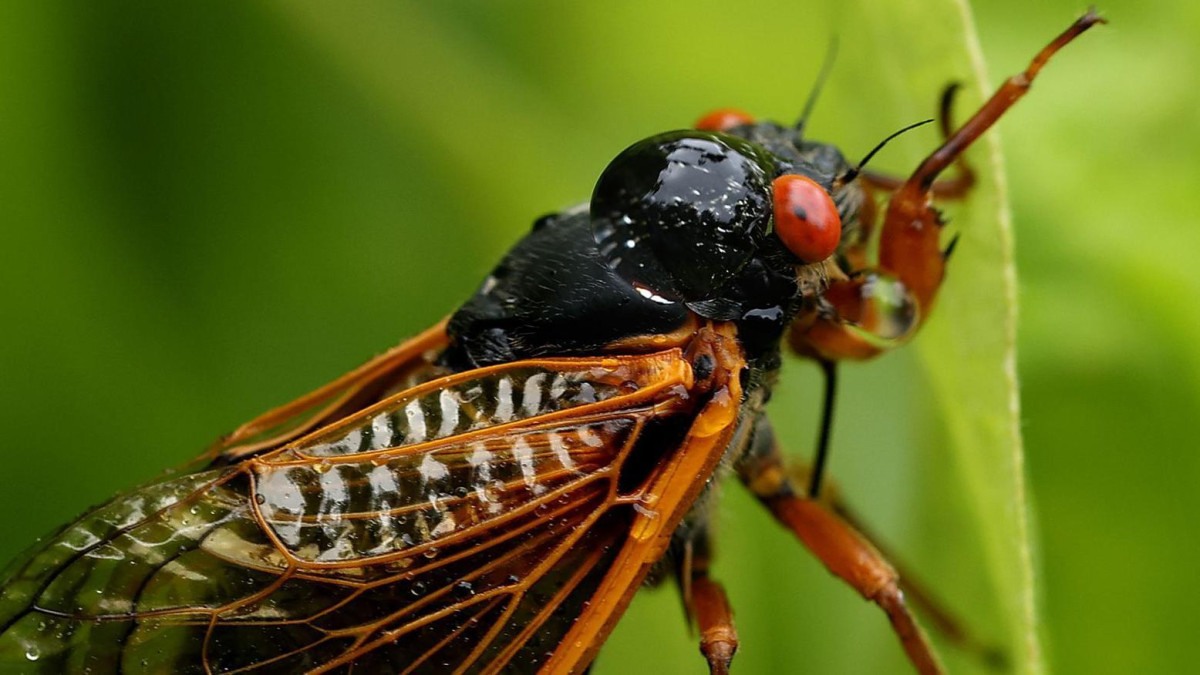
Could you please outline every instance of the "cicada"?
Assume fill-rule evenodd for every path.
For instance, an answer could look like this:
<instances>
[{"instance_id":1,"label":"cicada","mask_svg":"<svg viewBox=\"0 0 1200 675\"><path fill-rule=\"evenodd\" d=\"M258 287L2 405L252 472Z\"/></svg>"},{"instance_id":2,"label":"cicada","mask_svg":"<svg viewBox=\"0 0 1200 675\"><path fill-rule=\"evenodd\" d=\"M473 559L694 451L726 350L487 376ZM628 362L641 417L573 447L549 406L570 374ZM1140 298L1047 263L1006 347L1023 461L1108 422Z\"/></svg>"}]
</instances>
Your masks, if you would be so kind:
<instances>
[{"instance_id":1,"label":"cicada","mask_svg":"<svg viewBox=\"0 0 1200 675\"><path fill-rule=\"evenodd\" d=\"M837 362L870 358L910 339L933 308L950 251L933 199L961 197L973 180L961 153L1022 96L1051 55L1101 19L1090 11L1049 44L960 127L954 128L943 100L943 142L906 179L878 175L850 162L832 145L810 140L801 125L783 126L728 109L704 117L693 128L651 136L625 149L603 170L588 204L540 218L458 310L425 332L308 395L245 423L184 471L131 491L89 512L15 561L4 574L0 619L0 666L21 672L156 673L309 672L584 672L646 579L674 575L712 673L727 672L738 644L728 598L709 570L713 546L706 520L714 483L731 472L834 574L884 610L916 671L940 673L939 662L909 609L897 573L837 505L819 496ZM817 457L805 483L784 467L765 408L785 347L823 365L828 393Z\"/></svg>"}]
</instances>

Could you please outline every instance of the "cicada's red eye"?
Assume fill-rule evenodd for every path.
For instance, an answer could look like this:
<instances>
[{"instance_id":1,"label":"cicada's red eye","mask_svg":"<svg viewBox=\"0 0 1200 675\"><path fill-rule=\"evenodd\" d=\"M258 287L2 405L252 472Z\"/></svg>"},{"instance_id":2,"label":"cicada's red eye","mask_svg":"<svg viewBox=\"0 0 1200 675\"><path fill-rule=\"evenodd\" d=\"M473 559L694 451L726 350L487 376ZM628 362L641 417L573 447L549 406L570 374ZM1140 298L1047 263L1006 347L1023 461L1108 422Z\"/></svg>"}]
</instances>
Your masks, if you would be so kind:
<instances>
[{"instance_id":1,"label":"cicada's red eye","mask_svg":"<svg viewBox=\"0 0 1200 675\"><path fill-rule=\"evenodd\" d=\"M753 124L755 120L751 115L741 110L732 108L725 108L712 111L699 119L694 126L697 130L723 132L738 126Z\"/></svg>"},{"instance_id":2,"label":"cicada's red eye","mask_svg":"<svg viewBox=\"0 0 1200 675\"><path fill-rule=\"evenodd\" d=\"M773 180L773 197L775 229L779 237L790 251L803 261L810 263L821 261L833 254L837 249L841 235L841 224L839 212L830 195L819 185L809 178L798 175L783 175Z\"/></svg>"}]
</instances>

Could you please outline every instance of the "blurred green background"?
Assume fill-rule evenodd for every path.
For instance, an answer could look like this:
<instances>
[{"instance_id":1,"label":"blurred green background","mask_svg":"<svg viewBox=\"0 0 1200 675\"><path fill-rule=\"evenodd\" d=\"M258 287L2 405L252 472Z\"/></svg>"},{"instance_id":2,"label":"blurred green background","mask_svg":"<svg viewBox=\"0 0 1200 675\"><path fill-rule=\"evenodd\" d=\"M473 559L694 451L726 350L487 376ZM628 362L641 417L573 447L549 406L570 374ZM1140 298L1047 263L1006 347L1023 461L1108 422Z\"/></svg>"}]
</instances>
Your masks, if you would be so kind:
<instances>
[{"instance_id":1,"label":"blurred green background","mask_svg":"<svg viewBox=\"0 0 1200 675\"><path fill-rule=\"evenodd\" d=\"M961 19L949 1L890 10L905 19L892 30L871 3L728 2L658 3L357 3L327 6L283 3L0 3L0 371L0 514L0 560L102 499L190 457L218 434L339 374L454 309L535 216L582 200L608 159L628 143L656 131L682 127L710 108L733 105L787 121L797 113L831 34L839 35L842 55L808 129L857 157L890 131L932 112L940 83L971 76L965 59L910 64L924 43L961 44ZM1112 22L1065 51L999 129L1006 152L1020 275L1019 363L1029 486L1038 531L1035 546L1041 633L1050 669L1067 674L1194 671L1196 518L1200 513L1200 464L1191 427L1200 391L1200 280L1195 275L1200 136L1196 118L1200 7L1177 0L1150 5L1119 0L1100 7ZM906 350L847 372L832 467L845 492L898 554L984 635L1004 642L1003 599L981 574L984 552L965 512L966 490L946 464L937 401L930 400L918 360ZM732 484L721 507L719 576L727 583L743 639L736 672L905 672L901 654L879 613L829 577ZM599 659L596 672L703 672L671 589L641 595ZM993 85L1015 70L1083 8L1072 2L973 2ZM809 452L815 419L816 369L790 363L776 405L786 443L800 456ZM877 164L898 172L934 140L931 133L903 138ZM982 670L971 658L942 649L955 673ZM972 272L956 266L948 283Z\"/></svg>"}]
</instances>

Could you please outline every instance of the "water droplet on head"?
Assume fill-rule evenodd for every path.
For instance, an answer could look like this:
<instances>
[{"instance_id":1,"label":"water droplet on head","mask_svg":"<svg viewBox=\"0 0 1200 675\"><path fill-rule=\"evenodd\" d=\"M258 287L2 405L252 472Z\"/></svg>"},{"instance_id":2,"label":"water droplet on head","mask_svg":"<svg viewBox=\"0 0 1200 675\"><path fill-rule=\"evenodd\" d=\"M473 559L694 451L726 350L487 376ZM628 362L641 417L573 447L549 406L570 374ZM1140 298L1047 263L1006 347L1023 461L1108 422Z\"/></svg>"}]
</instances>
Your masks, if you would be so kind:
<instances>
[{"instance_id":1,"label":"water droplet on head","mask_svg":"<svg viewBox=\"0 0 1200 675\"><path fill-rule=\"evenodd\" d=\"M26 649L25 653L25 657L30 661L37 661L40 656L39 650L35 647L30 646Z\"/></svg>"}]
</instances>

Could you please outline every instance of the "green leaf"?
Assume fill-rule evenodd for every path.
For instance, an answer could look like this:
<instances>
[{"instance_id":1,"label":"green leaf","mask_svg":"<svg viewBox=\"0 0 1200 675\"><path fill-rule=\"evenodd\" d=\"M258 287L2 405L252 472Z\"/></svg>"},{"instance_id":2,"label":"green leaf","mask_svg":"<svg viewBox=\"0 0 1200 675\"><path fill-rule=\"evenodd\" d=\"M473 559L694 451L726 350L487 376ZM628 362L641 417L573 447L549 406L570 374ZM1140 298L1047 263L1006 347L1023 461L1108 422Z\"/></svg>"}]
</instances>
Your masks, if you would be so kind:
<instances>
[{"instance_id":1,"label":"green leaf","mask_svg":"<svg viewBox=\"0 0 1200 675\"><path fill-rule=\"evenodd\" d=\"M941 321L931 323L921 338L920 353L941 408L951 450L947 458L962 486L982 542L987 571L1004 620L1004 646L1018 672L1041 673L1045 668L1040 644L1030 504L1026 482L1016 362L1017 285L1013 246L1013 226L998 135L994 130L979 143L972 157L980 170L980 188L972 194L970 205L958 218L962 238L952 264L967 273L953 273L940 302ZM977 87L989 80L965 0L958 1L965 30L963 48L969 57L977 94L991 94ZM969 110L978 99L966 96L962 106ZM1015 73L1024 63L1005 65Z\"/></svg>"}]
</instances>

